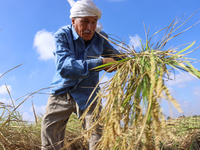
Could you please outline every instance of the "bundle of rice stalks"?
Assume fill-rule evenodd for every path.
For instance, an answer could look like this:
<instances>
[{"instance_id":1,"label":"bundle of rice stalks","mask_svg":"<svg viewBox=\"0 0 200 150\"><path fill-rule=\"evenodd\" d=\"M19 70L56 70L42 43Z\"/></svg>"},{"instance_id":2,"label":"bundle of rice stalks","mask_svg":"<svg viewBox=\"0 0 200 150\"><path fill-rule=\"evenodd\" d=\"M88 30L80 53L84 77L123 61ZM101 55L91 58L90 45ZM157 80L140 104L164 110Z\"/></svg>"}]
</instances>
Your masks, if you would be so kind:
<instances>
[{"instance_id":1,"label":"bundle of rice stalks","mask_svg":"<svg viewBox=\"0 0 200 150\"><path fill-rule=\"evenodd\" d=\"M161 140L166 139L176 140L177 138L173 133L167 130L164 115L161 110L160 101L164 99L172 103L175 108L180 112L182 112L179 104L172 96L168 88L165 84L166 80L169 80L170 75L173 70L184 71L188 72L198 78L200 78L200 72L192 66L193 59L188 58L185 56L198 48L186 53L183 53L193 46L195 42L190 43L187 47L179 51L176 50L181 47L165 49L167 42L192 27L192 26L177 34L172 36L173 33L184 24L187 20L179 26L176 27L180 20L174 19L169 26L157 32L150 38L148 38L148 31L146 34L146 40L145 44L140 43L142 45L139 52L137 52L132 48L121 42L114 39L110 40L103 36L105 38L114 44L120 46L122 50L122 54L117 56L123 58L117 62L99 66L94 69L101 69L111 64L111 69L117 67L118 69L114 75L104 86L96 98L98 104L94 114L94 118L98 118L91 129L87 133L87 137L90 137L96 125L101 124L103 125L103 132L101 140L97 143L97 149L107 150L110 149L120 150L145 149L161 149ZM155 45L151 43L151 40L154 35L164 30L166 30L163 38ZM98 117L96 115L99 110L100 105L102 105L101 100L104 99L102 111Z\"/></svg>"}]
</instances>

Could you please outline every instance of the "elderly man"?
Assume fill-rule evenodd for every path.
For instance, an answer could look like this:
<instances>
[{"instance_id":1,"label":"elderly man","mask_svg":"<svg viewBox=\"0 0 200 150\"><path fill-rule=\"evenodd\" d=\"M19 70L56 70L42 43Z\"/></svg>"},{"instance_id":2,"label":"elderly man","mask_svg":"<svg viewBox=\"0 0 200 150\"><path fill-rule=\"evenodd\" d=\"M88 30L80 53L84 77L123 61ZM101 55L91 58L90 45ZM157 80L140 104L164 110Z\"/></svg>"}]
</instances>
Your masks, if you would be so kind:
<instances>
[{"instance_id":1,"label":"elderly man","mask_svg":"<svg viewBox=\"0 0 200 150\"><path fill-rule=\"evenodd\" d=\"M72 112L76 113L80 117L99 91L98 87L88 103L88 99L95 88L99 81L99 72L93 70L91 69L100 65L116 61L115 53L118 53L109 42L96 33L100 31L101 34L106 35L97 25L97 20L101 19L101 10L97 8L92 0L84 0L75 2L72 0L68 0L72 6L70 18L72 24L61 28L55 34L56 50L54 53L55 57L56 69L55 75L52 82L51 94L48 100L45 113L43 118L41 136L43 149L47 149L58 150L62 148L64 144L65 129L69 118ZM101 137L101 129L99 126L88 141L90 150L96 150L95 145ZM90 126L90 119L96 103L94 103L86 115L83 127L87 130ZM103 68L106 71L110 68ZM75 107L77 103L79 107Z\"/></svg>"}]
</instances>

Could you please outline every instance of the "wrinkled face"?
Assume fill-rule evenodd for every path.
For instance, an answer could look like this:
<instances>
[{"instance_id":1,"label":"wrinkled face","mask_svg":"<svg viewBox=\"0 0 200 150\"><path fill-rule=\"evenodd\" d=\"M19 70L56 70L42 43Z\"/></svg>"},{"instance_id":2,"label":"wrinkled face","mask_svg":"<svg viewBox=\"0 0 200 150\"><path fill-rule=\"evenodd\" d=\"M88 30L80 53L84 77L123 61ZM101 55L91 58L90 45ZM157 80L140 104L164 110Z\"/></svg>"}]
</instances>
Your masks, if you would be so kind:
<instances>
[{"instance_id":1,"label":"wrinkled face","mask_svg":"<svg viewBox=\"0 0 200 150\"><path fill-rule=\"evenodd\" d=\"M84 17L76 18L72 18L72 24L75 30L80 37L83 38L84 41L88 41L91 40L95 32L96 27L97 23L97 16L93 17Z\"/></svg>"}]
</instances>

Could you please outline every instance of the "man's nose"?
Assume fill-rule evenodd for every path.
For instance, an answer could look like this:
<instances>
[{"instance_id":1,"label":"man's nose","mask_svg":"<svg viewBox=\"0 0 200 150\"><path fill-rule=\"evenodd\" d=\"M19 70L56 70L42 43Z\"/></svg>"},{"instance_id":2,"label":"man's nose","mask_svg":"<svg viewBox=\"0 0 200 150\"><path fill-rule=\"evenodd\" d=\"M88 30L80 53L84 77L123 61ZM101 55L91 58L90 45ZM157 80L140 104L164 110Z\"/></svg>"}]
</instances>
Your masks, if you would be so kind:
<instances>
[{"instance_id":1,"label":"man's nose","mask_svg":"<svg viewBox=\"0 0 200 150\"><path fill-rule=\"evenodd\" d=\"M93 30L94 25L93 24L91 21L89 24L88 22L88 26L87 29L89 30Z\"/></svg>"}]
</instances>

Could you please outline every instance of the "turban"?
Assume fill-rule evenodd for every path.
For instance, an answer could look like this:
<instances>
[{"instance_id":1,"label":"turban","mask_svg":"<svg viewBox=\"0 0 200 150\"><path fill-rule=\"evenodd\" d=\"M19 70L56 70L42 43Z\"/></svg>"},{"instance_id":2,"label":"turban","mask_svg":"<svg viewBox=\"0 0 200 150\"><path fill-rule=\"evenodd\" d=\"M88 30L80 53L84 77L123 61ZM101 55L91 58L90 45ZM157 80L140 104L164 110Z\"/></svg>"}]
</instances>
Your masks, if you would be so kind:
<instances>
[{"instance_id":1,"label":"turban","mask_svg":"<svg viewBox=\"0 0 200 150\"><path fill-rule=\"evenodd\" d=\"M99 20L100 19L102 14L101 10L96 6L92 0L83 0L75 2L74 0L68 0L68 1L70 4L72 8L71 7L70 14L71 12L70 17L70 19L74 17L80 17L93 16L97 16ZM97 24L96 31L99 32L100 32L100 31L103 27L101 23L99 22L97 22Z\"/></svg>"}]
</instances>

